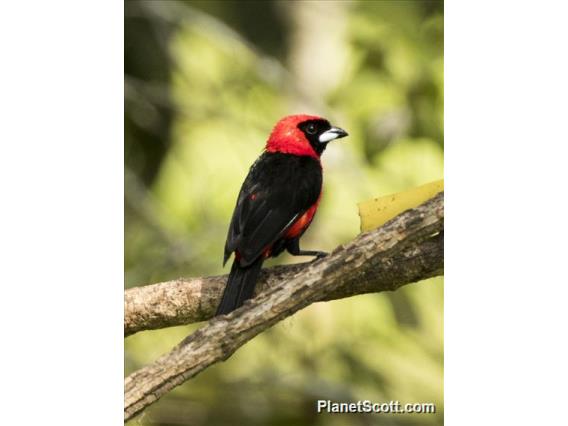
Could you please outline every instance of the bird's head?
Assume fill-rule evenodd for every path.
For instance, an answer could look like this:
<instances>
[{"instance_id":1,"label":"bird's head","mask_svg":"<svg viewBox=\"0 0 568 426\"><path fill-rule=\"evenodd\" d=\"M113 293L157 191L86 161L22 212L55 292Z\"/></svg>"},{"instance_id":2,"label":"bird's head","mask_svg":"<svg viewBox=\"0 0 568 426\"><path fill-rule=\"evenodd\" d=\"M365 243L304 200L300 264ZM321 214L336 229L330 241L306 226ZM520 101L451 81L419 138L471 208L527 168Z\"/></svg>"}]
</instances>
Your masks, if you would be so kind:
<instances>
[{"instance_id":1,"label":"bird's head","mask_svg":"<svg viewBox=\"0 0 568 426\"><path fill-rule=\"evenodd\" d=\"M266 145L266 151L308 156L319 158L330 141L347 136L348 134L345 130L333 126L324 118L317 116L300 114L302 115L292 115L282 118L275 126L270 135Z\"/></svg>"}]
</instances>

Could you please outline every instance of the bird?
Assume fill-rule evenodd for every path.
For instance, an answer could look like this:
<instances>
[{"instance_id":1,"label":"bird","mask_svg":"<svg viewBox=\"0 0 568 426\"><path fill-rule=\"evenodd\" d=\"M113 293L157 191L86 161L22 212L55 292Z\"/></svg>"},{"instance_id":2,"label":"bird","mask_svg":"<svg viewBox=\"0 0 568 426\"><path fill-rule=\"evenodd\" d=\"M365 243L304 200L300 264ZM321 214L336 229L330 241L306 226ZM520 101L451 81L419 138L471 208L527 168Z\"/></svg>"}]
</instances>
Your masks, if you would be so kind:
<instances>
[{"instance_id":1,"label":"bird","mask_svg":"<svg viewBox=\"0 0 568 426\"><path fill-rule=\"evenodd\" d=\"M328 254L322 251L300 250L300 239L310 225L317 210L321 198L323 177L320 158L330 141L348 136L345 130L331 125L329 121L317 115L298 114L287 116L279 120L272 130L262 153L250 168L238 195L230 223L224 248L223 267L233 253L234 258L230 273L215 315L225 315L235 310L252 297L263 262L270 257L276 257L285 250L293 256L313 256L319 258Z\"/></svg>"}]
</instances>

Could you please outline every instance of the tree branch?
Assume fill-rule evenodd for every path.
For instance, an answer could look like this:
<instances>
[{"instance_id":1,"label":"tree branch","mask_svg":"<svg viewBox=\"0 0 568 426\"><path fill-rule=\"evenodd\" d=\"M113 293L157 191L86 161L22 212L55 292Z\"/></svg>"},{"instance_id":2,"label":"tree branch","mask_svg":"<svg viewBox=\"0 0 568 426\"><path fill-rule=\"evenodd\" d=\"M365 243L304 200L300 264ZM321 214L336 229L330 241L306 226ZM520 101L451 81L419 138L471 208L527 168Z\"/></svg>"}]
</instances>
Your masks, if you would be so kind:
<instances>
[{"instance_id":1,"label":"tree branch","mask_svg":"<svg viewBox=\"0 0 568 426\"><path fill-rule=\"evenodd\" d=\"M327 257L304 265L281 268L274 268L263 277L266 290L237 310L227 315L214 318L152 364L133 373L125 379L125 420L129 420L169 391L213 364L226 359L245 343L274 324L317 301L372 291L393 290L410 282L394 274L391 264L415 258L415 266L424 272L424 276L412 274L406 277L414 281L443 273L443 192L415 209L408 210L378 229L362 234L349 244L339 247ZM211 315L214 296L197 297L194 301L198 306L192 318L204 318ZM183 281L178 285L165 283L157 285L169 289L182 289L178 300L184 300ZM201 290L192 294L202 294L204 281L195 284ZM433 260L432 264L425 268L425 263ZM222 278L212 277L213 283ZM170 294L165 300L173 301ZM420 256L412 255L421 252Z\"/></svg>"},{"instance_id":2,"label":"tree branch","mask_svg":"<svg viewBox=\"0 0 568 426\"><path fill-rule=\"evenodd\" d=\"M125 294L124 333L126 337L143 330L151 330L194 323L211 319L221 298L228 275L212 276L213 277L181 278L170 281L128 289ZM443 235L439 235L404 250L395 256L385 257L379 270L374 274L366 274L353 286L343 286L333 293L323 295L322 301L326 301L344 298L356 295L395 289L401 284L410 283L442 274L443 262ZM313 262L306 262L290 265L278 266L262 270L255 292L256 296L266 289L288 281L305 270Z\"/></svg>"}]
</instances>

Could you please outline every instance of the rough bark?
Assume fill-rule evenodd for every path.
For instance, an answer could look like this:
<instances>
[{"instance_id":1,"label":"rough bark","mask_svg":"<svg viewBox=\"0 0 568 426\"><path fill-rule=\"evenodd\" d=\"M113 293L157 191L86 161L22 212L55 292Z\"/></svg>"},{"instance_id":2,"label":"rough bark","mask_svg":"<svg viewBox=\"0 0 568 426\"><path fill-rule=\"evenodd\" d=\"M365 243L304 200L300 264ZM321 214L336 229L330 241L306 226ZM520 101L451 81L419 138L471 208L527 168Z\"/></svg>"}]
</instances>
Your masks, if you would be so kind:
<instances>
[{"instance_id":1,"label":"rough bark","mask_svg":"<svg viewBox=\"0 0 568 426\"><path fill-rule=\"evenodd\" d=\"M228 275L212 276L213 277L181 278L170 281L128 289L125 293L124 333L126 337L140 331L157 329L194 323L211 319L220 300ZM400 253L383 259L380 267L373 273L366 274L351 286L342 286L337 291L323 295L321 301L335 300L361 294L390 290L404 283L410 283L434 276L441 275L443 266L443 236L440 234L404 250ZM291 265L279 266L262 270L255 294L259 294L266 289L288 281L305 270L313 261Z\"/></svg>"},{"instance_id":2,"label":"rough bark","mask_svg":"<svg viewBox=\"0 0 568 426\"><path fill-rule=\"evenodd\" d=\"M133 373L125 379L125 420L130 419L172 389L215 363L228 358L242 345L271 326L314 302L341 295L345 288L353 294L358 293L358 287L362 282L361 292L384 290L393 290L409 282L392 275L385 279L383 272L390 264L412 256L412 251L425 244L441 246L443 231L443 192L419 207L402 213L379 229L362 234L349 244L339 247L327 257L300 267L292 275L292 270L284 272L285 280L275 280L274 284L231 314L214 318L180 343L170 352L151 364ZM440 261L437 268L423 277L414 276L413 281L442 273L443 263L442 257L437 257ZM382 280L382 289L374 284ZM204 307L200 312L208 312L209 307Z\"/></svg>"}]
</instances>

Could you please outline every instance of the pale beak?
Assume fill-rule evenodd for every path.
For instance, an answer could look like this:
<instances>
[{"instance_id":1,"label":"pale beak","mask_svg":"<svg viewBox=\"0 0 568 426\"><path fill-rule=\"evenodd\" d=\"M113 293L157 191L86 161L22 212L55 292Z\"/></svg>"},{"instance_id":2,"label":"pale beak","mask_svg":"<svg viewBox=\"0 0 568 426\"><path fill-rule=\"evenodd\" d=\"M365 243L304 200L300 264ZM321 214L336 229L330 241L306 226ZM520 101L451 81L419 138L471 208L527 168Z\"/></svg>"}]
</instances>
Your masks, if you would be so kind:
<instances>
[{"instance_id":1,"label":"pale beak","mask_svg":"<svg viewBox=\"0 0 568 426\"><path fill-rule=\"evenodd\" d=\"M326 131L319 136L319 142L322 143L326 143L336 139L348 136L348 133L344 130L340 128L336 127L332 127L332 128Z\"/></svg>"}]
</instances>

